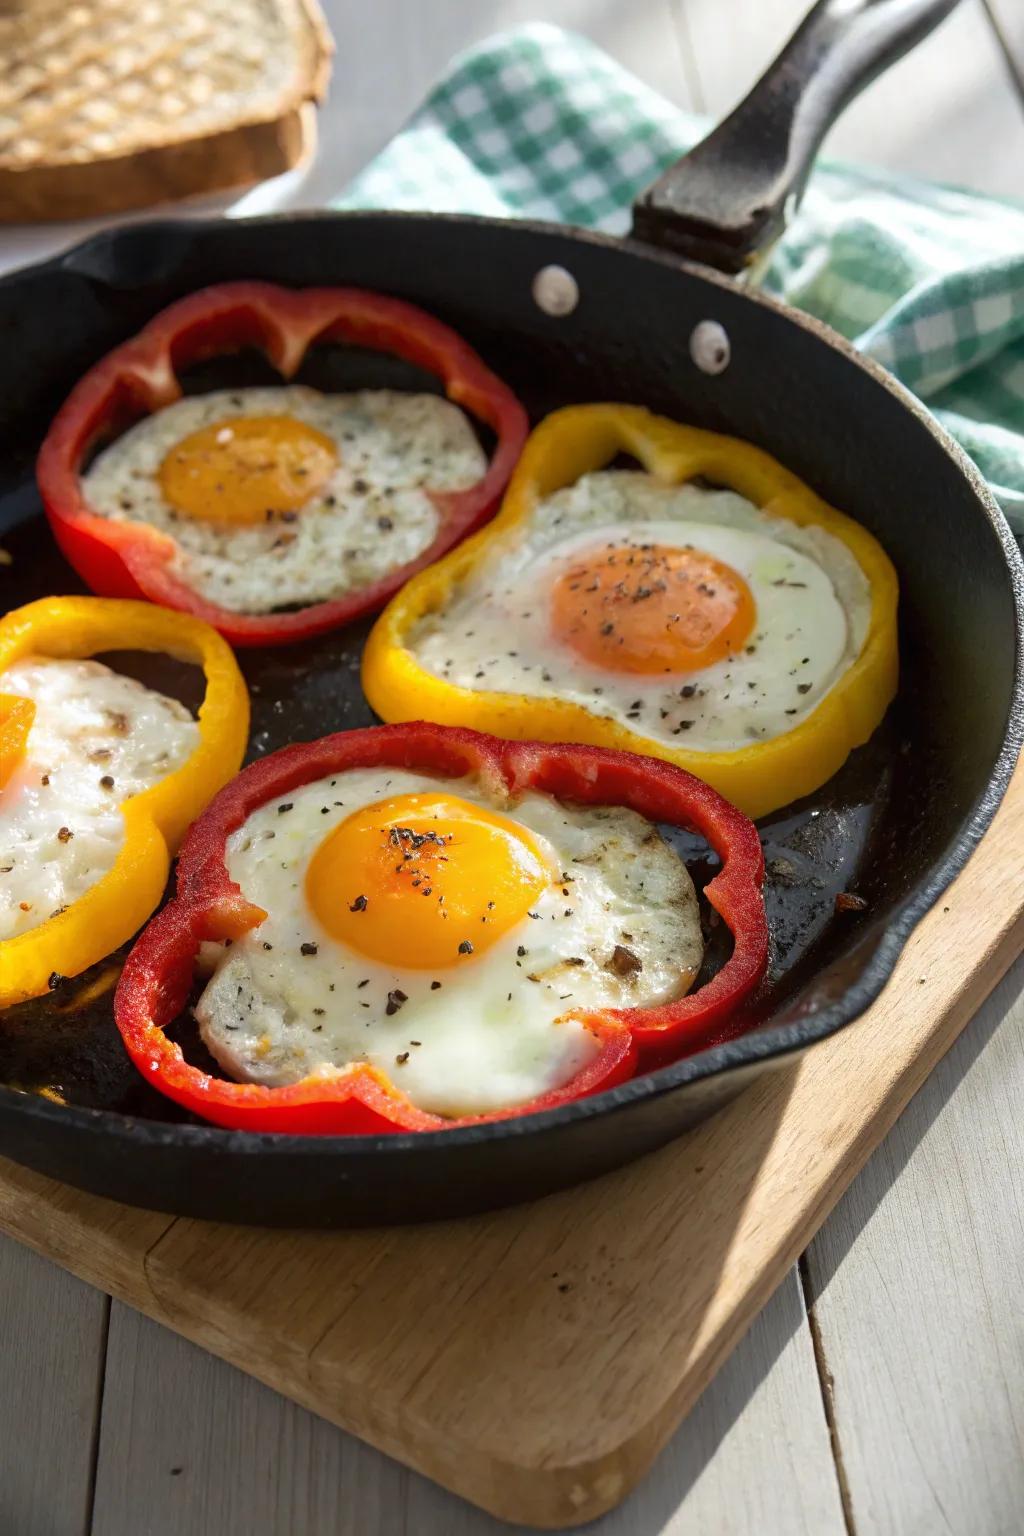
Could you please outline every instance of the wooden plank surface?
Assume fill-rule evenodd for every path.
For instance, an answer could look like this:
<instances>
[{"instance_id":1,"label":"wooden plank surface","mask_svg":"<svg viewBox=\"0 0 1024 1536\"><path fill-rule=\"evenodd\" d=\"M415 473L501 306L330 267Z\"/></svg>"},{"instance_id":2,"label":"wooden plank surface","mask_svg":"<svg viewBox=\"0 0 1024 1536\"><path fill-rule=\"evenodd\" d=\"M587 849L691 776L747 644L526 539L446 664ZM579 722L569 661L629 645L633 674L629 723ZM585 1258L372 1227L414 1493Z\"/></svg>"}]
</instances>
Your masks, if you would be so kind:
<instances>
[{"instance_id":1,"label":"wooden plank surface","mask_svg":"<svg viewBox=\"0 0 1024 1536\"><path fill-rule=\"evenodd\" d=\"M404 1511L408 1474L372 1450L117 1302L113 1303L92 1536L294 1536L369 1536L405 1530Z\"/></svg>"},{"instance_id":2,"label":"wooden plank surface","mask_svg":"<svg viewBox=\"0 0 1024 1536\"><path fill-rule=\"evenodd\" d=\"M159 1219L64 1189L7 1164L0 1174L0 1227L49 1252L59 1243L63 1261L270 1385L502 1517L548 1527L579 1523L616 1505L639 1480L867 1157L1022 945L1024 905L1024 772L1017 776L979 855L916 931L885 993L863 1019L784 1070L758 1080L741 1098L680 1142L605 1179L528 1206L463 1222L342 1234L274 1233L179 1220L154 1238Z\"/></svg>"},{"instance_id":3,"label":"wooden plank surface","mask_svg":"<svg viewBox=\"0 0 1024 1536\"><path fill-rule=\"evenodd\" d=\"M1024 114L1004 57L981 0L962 0L951 16L912 52L886 72L849 107L825 141L824 152L829 157L866 162L1002 196L1024 197ZM679 0L696 59L702 106L715 117L721 117L748 88L809 7L806 0L730 0L728 25L723 24L723 8L718 0ZM1024 13L1024 0L1005 0L1007 17Z\"/></svg>"},{"instance_id":4,"label":"wooden plank surface","mask_svg":"<svg viewBox=\"0 0 1024 1536\"><path fill-rule=\"evenodd\" d=\"M834 1392L838 1436L856 1530L864 1536L900 1536L943 1531L958 1536L1018 1536L1024 1529L1024 1245L1024 963L1017 964L905 1113L810 1248L807 1259L811 1294Z\"/></svg>"},{"instance_id":5,"label":"wooden plank surface","mask_svg":"<svg viewBox=\"0 0 1024 1536\"><path fill-rule=\"evenodd\" d=\"M124 1306L113 1303L93 1536L182 1536L391 1536L500 1536L511 1527L480 1512ZM709 1530L725 1536L843 1536L843 1522L799 1283L793 1270L635 1496L592 1528L602 1536L696 1536Z\"/></svg>"},{"instance_id":6,"label":"wooden plank surface","mask_svg":"<svg viewBox=\"0 0 1024 1536\"><path fill-rule=\"evenodd\" d=\"M87 1536L90 1521L95 1440L98 1422L109 1304L106 1296L14 1242L0 1236L0 1532L12 1536Z\"/></svg>"}]
</instances>

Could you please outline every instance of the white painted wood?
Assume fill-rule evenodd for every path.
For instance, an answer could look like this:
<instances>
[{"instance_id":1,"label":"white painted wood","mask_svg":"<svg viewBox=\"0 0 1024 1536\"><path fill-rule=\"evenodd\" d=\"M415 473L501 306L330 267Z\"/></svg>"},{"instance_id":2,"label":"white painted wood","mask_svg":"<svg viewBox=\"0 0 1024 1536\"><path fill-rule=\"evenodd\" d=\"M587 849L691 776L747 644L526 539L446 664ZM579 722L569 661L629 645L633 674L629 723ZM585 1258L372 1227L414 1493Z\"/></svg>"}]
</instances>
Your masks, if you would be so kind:
<instances>
[{"instance_id":1,"label":"white painted wood","mask_svg":"<svg viewBox=\"0 0 1024 1536\"><path fill-rule=\"evenodd\" d=\"M0 1531L6 1536L85 1536L88 1531L95 1427L106 1334L107 1298L13 1241L0 1237Z\"/></svg>"},{"instance_id":2,"label":"white painted wood","mask_svg":"<svg viewBox=\"0 0 1024 1536\"><path fill-rule=\"evenodd\" d=\"M401 1530L408 1473L362 1444L117 1302L112 1308L92 1536L304 1536L364 1536Z\"/></svg>"},{"instance_id":3,"label":"white painted wood","mask_svg":"<svg viewBox=\"0 0 1024 1536\"><path fill-rule=\"evenodd\" d=\"M366 1536L404 1531L413 1536L497 1536L512 1529L464 1503L117 1302L113 1304L92 1536L327 1536ZM842 1536L844 1523L799 1284L793 1271L637 1492L623 1507L589 1528L602 1536L687 1536L712 1530L719 1536Z\"/></svg>"},{"instance_id":4,"label":"white painted wood","mask_svg":"<svg viewBox=\"0 0 1024 1536\"><path fill-rule=\"evenodd\" d=\"M963 0L952 14L927 40L884 74L851 105L825 141L824 152L829 157L869 163L999 195L1024 197L1024 112L982 0ZM678 0L694 50L704 104L713 117L722 117L750 86L808 8L808 0L729 0L728 13L718 0ZM1023 0L1005 0L1008 15L1024 13Z\"/></svg>"},{"instance_id":5,"label":"white painted wood","mask_svg":"<svg viewBox=\"0 0 1024 1536\"><path fill-rule=\"evenodd\" d=\"M1023 960L1012 970L931 1077L815 1240L808 1253L809 1275L825 1356L834 1377L835 1420L859 1536L1018 1536L1024 1528L1024 1304L1024 965Z\"/></svg>"}]
</instances>

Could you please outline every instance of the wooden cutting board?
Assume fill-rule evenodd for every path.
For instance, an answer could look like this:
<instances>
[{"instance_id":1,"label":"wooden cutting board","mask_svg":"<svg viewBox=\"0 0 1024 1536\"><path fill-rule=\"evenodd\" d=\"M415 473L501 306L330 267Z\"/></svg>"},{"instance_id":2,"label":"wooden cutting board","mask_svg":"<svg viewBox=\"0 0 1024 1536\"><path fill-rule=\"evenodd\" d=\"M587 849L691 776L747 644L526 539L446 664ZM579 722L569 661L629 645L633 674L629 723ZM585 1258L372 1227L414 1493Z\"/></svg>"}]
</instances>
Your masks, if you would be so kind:
<instances>
[{"instance_id":1,"label":"wooden cutting board","mask_svg":"<svg viewBox=\"0 0 1024 1536\"><path fill-rule=\"evenodd\" d=\"M0 1229L500 1517L548 1528L583 1523L616 1505L635 1485L889 1127L1024 944L1024 769L1019 769L996 820L967 869L915 933L884 995L862 1019L788 1068L754 1083L738 1100L673 1146L588 1186L520 1208L460 1222L342 1234L291 1234L209 1224L125 1208L0 1161Z\"/></svg>"}]
</instances>

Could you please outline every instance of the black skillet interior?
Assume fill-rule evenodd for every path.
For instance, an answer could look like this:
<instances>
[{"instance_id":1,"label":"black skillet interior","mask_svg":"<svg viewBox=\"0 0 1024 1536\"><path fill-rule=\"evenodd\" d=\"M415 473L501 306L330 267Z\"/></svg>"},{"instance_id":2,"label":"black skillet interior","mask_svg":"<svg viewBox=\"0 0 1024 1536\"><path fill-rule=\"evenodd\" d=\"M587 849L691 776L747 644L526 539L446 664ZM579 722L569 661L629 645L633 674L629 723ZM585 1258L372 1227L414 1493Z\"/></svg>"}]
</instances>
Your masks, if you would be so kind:
<instances>
[{"instance_id":1,"label":"black skillet interior","mask_svg":"<svg viewBox=\"0 0 1024 1536\"><path fill-rule=\"evenodd\" d=\"M19 1091L0 1090L0 1150L55 1175L121 1198L195 1215L295 1225L422 1219L532 1196L607 1169L665 1141L737 1090L756 1070L853 1019L882 985L909 930L968 854L999 799L1019 744L1019 556L977 481L892 386L772 304L643 249L536 227L410 215L329 215L254 222L144 225L99 237L60 261L0 283L0 530L14 563L0 572L3 607L82 586L55 551L32 484L32 459L54 409L80 371L171 299L206 283L247 275L290 283L361 282L415 300L453 324L521 395L535 420L556 405L596 398L624 399L760 443L878 535L901 571L903 679L899 698L879 731L818 794L763 821L774 958L750 1034L596 1099L516 1123L418 1138L312 1140L231 1135L194 1123L137 1079L110 1020L109 967L6 1015L0 1033L0 1081ZM358 686L363 627L290 648L240 655L253 698L252 755L373 719ZM330 347L312 354L301 379L329 390L365 386L436 387L404 365L370 352ZM551 262L568 267L580 284L581 302L571 317L551 319L530 298L533 275ZM721 321L731 338L732 364L715 378L700 372L688 356L689 332L706 317ZM243 356L205 365L187 383L192 390L267 379L266 363ZM196 680L169 662L120 658L151 684L186 693ZM834 896L845 889L867 900L864 912L836 912ZM703 850L681 835L676 841L698 875L706 872ZM83 1110L66 1109L37 1094L45 1087Z\"/></svg>"}]
</instances>

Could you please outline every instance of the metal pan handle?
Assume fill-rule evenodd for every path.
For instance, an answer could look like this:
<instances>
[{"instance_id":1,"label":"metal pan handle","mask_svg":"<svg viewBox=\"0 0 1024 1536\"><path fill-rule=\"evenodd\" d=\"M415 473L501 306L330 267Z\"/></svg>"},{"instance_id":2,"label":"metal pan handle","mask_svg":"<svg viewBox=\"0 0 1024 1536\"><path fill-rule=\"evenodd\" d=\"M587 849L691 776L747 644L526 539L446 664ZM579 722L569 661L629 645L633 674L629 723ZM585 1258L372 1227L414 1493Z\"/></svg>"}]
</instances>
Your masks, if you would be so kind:
<instances>
[{"instance_id":1,"label":"metal pan handle","mask_svg":"<svg viewBox=\"0 0 1024 1536\"><path fill-rule=\"evenodd\" d=\"M795 34L748 95L712 133L660 177L634 204L632 236L729 273L743 273L776 241L798 203L822 138L851 99L944 19L958 0L818 0Z\"/></svg>"}]
</instances>

